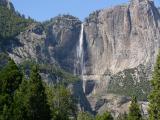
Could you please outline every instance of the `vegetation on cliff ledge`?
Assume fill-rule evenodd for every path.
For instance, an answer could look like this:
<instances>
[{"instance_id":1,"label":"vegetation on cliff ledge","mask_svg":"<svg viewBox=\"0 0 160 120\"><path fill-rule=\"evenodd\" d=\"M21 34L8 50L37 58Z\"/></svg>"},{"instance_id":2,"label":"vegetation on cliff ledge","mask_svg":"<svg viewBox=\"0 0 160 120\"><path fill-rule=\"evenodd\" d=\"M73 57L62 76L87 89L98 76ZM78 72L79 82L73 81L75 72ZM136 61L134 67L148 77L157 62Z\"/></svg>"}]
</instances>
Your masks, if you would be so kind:
<instances>
[{"instance_id":1,"label":"vegetation on cliff ledge","mask_svg":"<svg viewBox=\"0 0 160 120\"><path fill-rule=\"evenodd\" d=\"M27 26L33 22L33 20L29 19L25 19L25 18L21 16L17 13L15 11L11 10L6 7L0 5L0 41L2 41L2 40L11 38L15 36L19 33L23 31L27 28Z\"/></svg>"}]
</instances>

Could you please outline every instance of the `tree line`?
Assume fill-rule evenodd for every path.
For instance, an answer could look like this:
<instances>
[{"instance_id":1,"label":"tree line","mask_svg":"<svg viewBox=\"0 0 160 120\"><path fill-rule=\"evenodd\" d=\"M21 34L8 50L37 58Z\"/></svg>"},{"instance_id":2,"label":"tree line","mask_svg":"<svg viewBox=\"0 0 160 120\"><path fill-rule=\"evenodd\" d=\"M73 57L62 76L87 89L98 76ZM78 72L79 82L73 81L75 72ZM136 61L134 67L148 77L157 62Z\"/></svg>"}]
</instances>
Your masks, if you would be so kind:
<instances>
[{"instance_id":1,"label":"tree line","mask_svg":"<svg viewBox=\"0 0 160 120\"><path fill-rule=\"evenodd\" d=\"M30 73L29 78L25 76L24 72L22 72L20 68L16 65L14 61L10 59L6 65L1 69L0 74L0 120L65 120L76 119L81 120L85 118L86 120L89 119L94 118L90 113L84 112L78 112L76 102L76 100L72 95L70 91L65 85L61 84L53 85L49 85L43 82L41 76L40 77L38 66L36 65L33 66ZM107 112L101 116L97 116L96 119L98 120L102 120L106 118L109 119L113 117Z\"/></svg>"},{"instance_id":2,"label":"tree line","mask_svg":"<svg viewBox=\"0 0 160 120\"><path fill-rule=\"evenodd\" d=\"M30 71L29 77L26 77L24 73L18 67L13 60L10 59L6 65L0 70L0 120L77 120L113 120L112 116L109 112L105 112L101 115L94 116L87 112L82 111L78 112L78 107L77 109L76 101L72 95L70 91L65 85L61 84L53 85L49 85L43 82L39 72L38 66L34 65ZM155 64L152 80L151 79L152 90L148 98L149 102L149 110L148 108L149 115L148 120L160 120L160 55L158 55L156 65ZM141 111L136 97L132 97L131 103L130 105L128 114L121 115L116 119L121 120L144 120L143 116L141 115Z\"/></svg>"},{"instance_id":3,"label":"tree line","mask_svg":"<svg viewBox=\"0 0 160 120\"><path fill-rule=\"evenodd\" d=\"M76 111L76 106L74 106L74 100L70 92L65 86L61 85L54 86L50 86L43 82L39 73L38 67L37 66L33 66L29 78L26 78L25 76L20 70L14 62L13 60L9 60L8 64L0 71L0 120L52 120L50 119L59 120L65 120L69 119L72 114L72 113Z\"/></svg>"}]
</instances>

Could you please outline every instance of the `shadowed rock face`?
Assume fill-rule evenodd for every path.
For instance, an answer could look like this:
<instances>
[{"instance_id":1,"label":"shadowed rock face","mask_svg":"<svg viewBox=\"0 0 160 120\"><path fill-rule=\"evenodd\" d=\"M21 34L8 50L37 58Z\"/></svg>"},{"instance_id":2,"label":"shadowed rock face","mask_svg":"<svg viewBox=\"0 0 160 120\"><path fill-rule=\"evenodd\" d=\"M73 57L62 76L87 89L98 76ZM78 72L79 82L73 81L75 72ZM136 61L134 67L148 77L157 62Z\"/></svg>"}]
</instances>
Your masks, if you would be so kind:
<instances>
[{"instance_id":1,"label":"shadowed rock face","mask_svg":"<svg viewBox=\"0 0 160 120\"><path fill-rule=\"evenodd\" d=\"M80 31L81 27L81 21L78 19L72 16L66 15L62 16L59 16L53 19L52 19L50 23L46 25L47 27L47 34L46 45L49 51L51 57L52 56L53 56L63 68L71 72L75 71L74 70L74 64L76 53L76 48L79 38Z\"/></svg>"}]
</instances>

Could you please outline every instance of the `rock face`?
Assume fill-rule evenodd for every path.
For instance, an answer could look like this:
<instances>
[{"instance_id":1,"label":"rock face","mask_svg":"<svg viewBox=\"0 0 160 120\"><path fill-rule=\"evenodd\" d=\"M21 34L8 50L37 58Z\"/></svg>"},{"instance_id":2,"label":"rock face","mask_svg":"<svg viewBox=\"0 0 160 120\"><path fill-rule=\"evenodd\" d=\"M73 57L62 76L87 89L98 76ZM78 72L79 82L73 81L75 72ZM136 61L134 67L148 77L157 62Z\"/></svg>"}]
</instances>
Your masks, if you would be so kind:
<instances>
[{"instance_id":1,"label":"rock face","mask_svg":"<svg viewBox=\"0 0 160 120\"><path fill-rule=\"evenodd\" d=\"M96 95L101 96L105 95L109 92L116 94L126 93L130 87L126 87L129 85L132 89L128 95L140 95L149 94L146 92L150 89L148 80L151 78L151 74L158 52L160 45L160 14L157 9L154 5L153 1L145 0L132 0L129 5L123 5L112 8L94 12L86 19L84 24L85 32L85 40L87 44L85 56L85 60L86 70L85 77L86 89L91 85L86 83L91 80L92 87L90 87L90 93L87 93L89 98ZM133 80L130 84L130 80Z\"/></svg>"},{"instance_id":2,"label":"rock face","mask_svg":"<svg viewBox=\"0 0 160 120\"><path fill-rule=\"evenodd\" d=\"M109 9L100 11L94 13L86 20L85 25L85 29L86 39L89 51L91 55L89 62L92 63L87 66L91 74L98 74L103 75L106 71L110 71L110 72L115 74L126 69L130 68L134 68L141 64L145 65L150 64L152 65L155 59L154 59L157 54L157 50L159 47L159 40L160 30L159 32L160 24L160 16L157 9L155 8L153 3L149 1L143 0L133 0L130 5L122 6L118 6L114 8Z\"/></svg>"},{"instance_id":3,"label":"rock face","mask_svg":"<svg viewBox=\"0 0 160 120\"><path fill-rule=\"evenodd\" d=\"M20 33L16 38L19 40L20 43L17 47L17 44L11 46L14 46L11 51L13 52L9 52L10 56L18 63L20 63L26 60L33 60L42 63L59 64L60 66L68 71L73 72L74 68L74 60L76 55L75 51L77 42L78 42L80 29L81 23L78 19L72 16L68 15L64 15L62 16L58 16L55 18L49 21L42 24L36 23L31 24L26 31Z\"/></svg>"},{"instance_id":4,"label":"rock face","mask_svg":"<svg viewBox=\"0 0 160 120\"><path fill-rule=\"evenodd\" d=\"M12 43L12 47L10 51L9 52L10 57L14 59L17 62L15 63L20 63L24 61L25 60L34 60L38 62L39 61L43 59L44 60L45 60L45 56L42 56L44 50L41 50L46 48L42 47L44 48L41 47L44 46L44 41L46 37L46 35L42 28L43 27L37 24L33 24L31 25L30 25L28 29L25 31L20 33L16 38L18 39L19 43L19 44ZM10 48L10 46L7 47Z\"/></svg>"},{"instance_id":5,"label":"rock face","mask_svg":"<svg viewBox=\"0 0 160 120\"><path fill-rule=\"evenodd\" d=\"M74 64L73 64L75 60L76 52L75 53L76 48L79 38L80 30L81 26L81 22L79 19L69 15L62 15L64 16L59 16L53 19L47 24L45 25L47 28L47 33L46 46L48 49L49 55L57 60L60 65L61 66L66 70L73 72L74 70Z\"/></svg>"},{"instance_id":6,"label":"rock face","mask_svg":"<svg viewBox=\"0 0 160 120\"><path fill-rule=\"evenodd\" d=\"M146 0L132 0L129 5L121 5L113 8L97 11L89 15L83 23L84 27L83 40L84 58L85 72L84 70L83 82L85 86L85 93L91 105L92 109L98 112L104 109L108 109L112 111L116 114L123 108L126 110L125 106L129 103L128 97L122 97L123 95L128 96L135 95L144 97L138 98L141 100L145 100L150 88L148 80L151 78L151 74L160 46L160 13L152 1ZM77 46L78 45L82 22L73 16L67 15L63 15L52 19L44 23L34 23L29 26L28 29L22 32L18 35L16 37L19 43L12 43L6 47L7 50L10 56L18 63L28 60L33 60L40 63L57 64L66 70L73 73L75 68L74 63L76 62ZM8 5L9 1L4 0L0 0L0 4ZM118 110L111 104L114 103L114 106L118 106ZM112 101L112 98L118 100L116 102ZM89 109L89 104L87 103L87 109ZM81 102L84 107L84 103L82 100ZM118 101L124 101L120 103Z\"/></svg>"}]
</instances>

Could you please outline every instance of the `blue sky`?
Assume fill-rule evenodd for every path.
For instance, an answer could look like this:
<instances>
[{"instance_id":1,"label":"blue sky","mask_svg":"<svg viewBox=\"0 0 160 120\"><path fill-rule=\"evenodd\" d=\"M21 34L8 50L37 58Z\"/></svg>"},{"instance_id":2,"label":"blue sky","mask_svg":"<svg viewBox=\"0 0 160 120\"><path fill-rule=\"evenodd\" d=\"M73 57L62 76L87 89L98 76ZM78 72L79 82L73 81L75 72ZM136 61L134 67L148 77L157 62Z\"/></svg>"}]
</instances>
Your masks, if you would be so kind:
<instances>
[{"instance_id":1,"label":"blue sky","mask_svg":"<svg viewBox=\"0 0 160 120\"><path fill-rule=\"evenodd\" d=\"M86 17L91 13L96 10L111 7L119 4L128 3L129 0L12 0L12 2L14 5L17 11L24 14L25 16L29 16L34 19L38 21L44 21L56 16L59 14L70 14L79 18L82 20ZM158 6L160 6L160 0L155 0L155 4Z\"/></svg>"}]
</instances>

